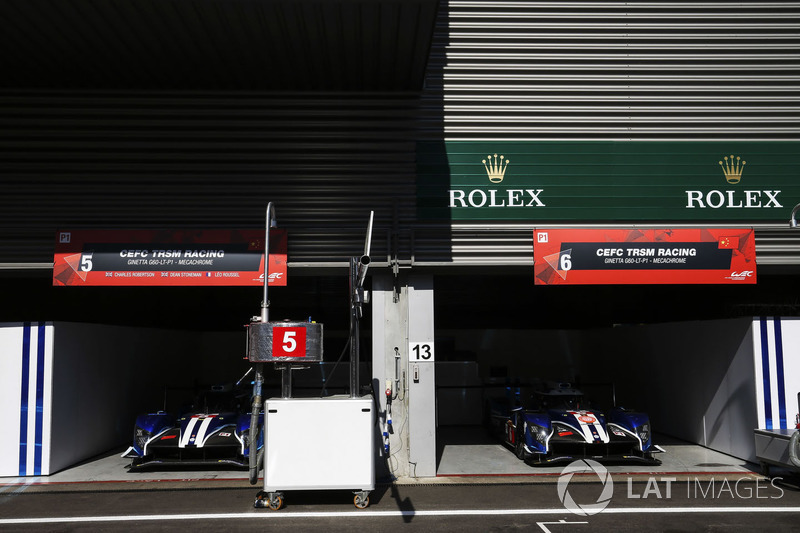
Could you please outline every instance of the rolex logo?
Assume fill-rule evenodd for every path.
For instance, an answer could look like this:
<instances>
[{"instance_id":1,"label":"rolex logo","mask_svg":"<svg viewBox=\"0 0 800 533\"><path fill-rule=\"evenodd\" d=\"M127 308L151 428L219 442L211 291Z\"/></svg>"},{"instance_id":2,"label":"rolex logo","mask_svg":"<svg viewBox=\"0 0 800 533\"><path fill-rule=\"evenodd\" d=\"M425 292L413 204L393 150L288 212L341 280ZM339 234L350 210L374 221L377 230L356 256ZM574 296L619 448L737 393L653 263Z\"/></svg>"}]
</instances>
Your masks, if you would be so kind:
<instances>
[{"instance_id":1,"label":"rolex logo","mask_svg":"<svg viewBox=\"0 0 800 533\"><path fill-rule=\"evenodd\" d=\"M472 189L452 189L448 190L450 208L512 208L545 207L545 202L540 196L545 190L540 188L514 188L503 186L496 188L487 188L484 183ZM510 162L502 155L493 154L482 160L490 182L497 185L503 181L505 172Z\"/></svg>"},{"instance_id":2,"label":"rolex logo","mask_svg":"<svg viewBox=\"0 0 800 533\"><path fill-rule=\"evenodd\" d=\"M507 167L510 161L508 160L504 160L504 156L500 155L498 160L498 154L487 156L488 164L486 159L482 160L489 178L492 183L499 183L503 181L504 175Z\"/></svg>"},{"instance_id":3,"label":"rolex logo","mask_svg":"<svg viewBox=\"0 0 800 533\"><path fill-rule=\"evenodd\" d=\"M713 190L685 190L687 201L685 208L690 209L698 208L705 209L776 208L783 208L779 197L782 190L718 190ZM730 155L723 158L719 164L728 183L737 185L741 180L746 162L738 156Z\"/></svg>"},{"instance_id":4,"label":"rolex logo","mask_svg":"<svg viewBox=\"0 0 800 533\"><path fill-rule=\"evenodd\" d=\"M724 162L719 160L719 165L720 165L728 183L735 184L740 182L744 167L746 163L737 155L734 162L734 156L730 154L730 160L728 156L724 157Z\"/></svg>"}]
</instances>

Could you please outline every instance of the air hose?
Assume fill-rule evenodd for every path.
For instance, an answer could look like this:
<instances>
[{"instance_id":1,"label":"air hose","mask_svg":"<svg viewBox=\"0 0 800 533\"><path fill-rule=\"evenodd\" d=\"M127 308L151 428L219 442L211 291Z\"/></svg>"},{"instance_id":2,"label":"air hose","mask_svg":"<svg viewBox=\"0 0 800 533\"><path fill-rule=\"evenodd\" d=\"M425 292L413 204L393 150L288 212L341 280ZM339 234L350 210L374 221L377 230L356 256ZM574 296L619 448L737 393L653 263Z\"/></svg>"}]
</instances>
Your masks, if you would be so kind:
<instances>
[{"instance_id":1,"label":"air hose","mask_svg":"<svg viewBox=\"0 0 800 533\"><path fill-rule=\"evenodd\" d=\"M798 446L798 442L800 439L800 430L798 430L793 433L789 443L789 457L792 464L796 467L800 468L800 461L797 450Z\"/></svg>"},{"instance_id":2,"label":"air hose","mask_svg":"<svg viewBox=\"0 0 800 533\"><path fill-rule=\"evenodd\" d=\"M263 363L256 364L254 386L254 390L249 433L249 480L251 485L255 485L258 481L258 476L263 456L263 452L258 451L258 441L260 429L260 419L262 407Z\"/></svg>"}]
</instances>

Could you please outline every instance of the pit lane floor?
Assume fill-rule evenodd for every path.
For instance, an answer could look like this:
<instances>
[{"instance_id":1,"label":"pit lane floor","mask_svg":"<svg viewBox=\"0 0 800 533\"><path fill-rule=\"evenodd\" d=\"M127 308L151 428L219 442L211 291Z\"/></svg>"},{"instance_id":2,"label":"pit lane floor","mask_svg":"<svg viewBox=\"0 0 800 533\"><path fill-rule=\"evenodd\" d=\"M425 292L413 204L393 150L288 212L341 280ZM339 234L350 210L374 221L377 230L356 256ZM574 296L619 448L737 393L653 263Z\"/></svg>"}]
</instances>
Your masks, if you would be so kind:
<instances>
[{"instance_id":1,"label":"pit lane floor","mask_svg":"<svg viewBox=\"0 0 800 533\"><path fill-rule=\"evenodd\" d=\"M283 510L253 509L253 502L260 485L250 486L246 471L202 469L158 470L129 473L118 453L108 454L44 478L0 478L0 531L155 531L223 529L237 531L290 529L298 531L352 531L357 528L373 531L395 531L397 527L418 531L499 531L523 529L556 533L563 531L751 531L755 530L796 531L800 518L800 483L796 479L770 480L755 472L755 465L697 446L661 437L658 441L666 450L658 467L608 466L609 475L602 479L595 471L576 474L563 484L562 467L533 468L519 461L510 450L462 428L445 428L440 432L439 473L436 478L402 478L392 482L378 482L366 510L355 510L349 491L286 491Z\"/></svg>"},{"instance_id":2,"label":"pit lane floor","mask_svg":"<svg viewBox=\"0 0 800 533\"><path fill-rule=\"evenodd\" d=\"M541 482L444 484L379 484L370 496L370 506L363 510L354 509L349 491L296 491L287 493L285 506L277 511L252 508L255 489L243 481L196 480L179 488L168 483L69 483L16 487L0 492L0 531L106 531L113 532L221 530L232 531L306 531L351 532L355 530L396 532L399 527L409 531L502 531L521 530L550 532L643 531L796 531L800 518L800 488L776 485L746 477L737 481L725 477L703 482L675 480L671 477L655 476L648 481L631 481L617 476L603 481L568 483L563 497L558 484Z\"/></svg>"}]
</instances>

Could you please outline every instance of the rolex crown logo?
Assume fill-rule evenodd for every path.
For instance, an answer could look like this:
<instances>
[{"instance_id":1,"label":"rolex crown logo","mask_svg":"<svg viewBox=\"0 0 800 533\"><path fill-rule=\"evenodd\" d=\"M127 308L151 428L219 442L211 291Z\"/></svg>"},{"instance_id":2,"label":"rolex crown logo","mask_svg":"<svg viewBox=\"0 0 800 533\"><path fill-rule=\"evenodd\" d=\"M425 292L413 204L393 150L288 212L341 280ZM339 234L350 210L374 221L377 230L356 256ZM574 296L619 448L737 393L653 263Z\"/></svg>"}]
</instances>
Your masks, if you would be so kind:
<instances>
[{"instance_id":1,"label":"rolex crown logo","mask_svg":"<svg viewBox=\"0 0 800 533\"><path fill-rule=\"evenodd\" d=\"M735 184L740 182L746 161L742 160L739 156L736 156L734 161L734 155L724 156L724 162L719 160L719 165L720 165L728 183Z\"/></svg>"},{"instance_id":2,"label":"rolex crown logo","mask_svg":"<svg viewBox=\"0 0 800 533\"><path fill-rule=\"evenodd\" d=\"M509 160L505 160L503 155L498 156L497 154L487 156L488 164L486 159L482 160L489 178L492 183L499 183L503 181L504 175L507 167L510 162Z\"/></svg>"}]
</instances>

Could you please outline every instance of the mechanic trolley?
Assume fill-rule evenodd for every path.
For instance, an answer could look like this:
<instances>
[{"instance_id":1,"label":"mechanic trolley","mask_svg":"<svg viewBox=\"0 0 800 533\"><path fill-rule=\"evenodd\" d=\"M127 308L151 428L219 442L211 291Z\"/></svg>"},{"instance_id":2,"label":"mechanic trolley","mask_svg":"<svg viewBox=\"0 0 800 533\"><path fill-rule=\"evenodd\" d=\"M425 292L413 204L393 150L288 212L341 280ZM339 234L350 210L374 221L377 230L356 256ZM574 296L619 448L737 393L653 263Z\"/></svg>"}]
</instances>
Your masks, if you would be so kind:
<instances>
[{"instance_id":1,"label":"mechanic trolley","mask_svg":"<svg viewBox=\"0 0 800 533\"><path fill-rule=\"evenodd\" d=\"M371 212L364 254L350 260L351 317L350 328L350 394L316 398L292 398L292 371L323 361L323 325L312 322L269 321L269 302L267 298L268 261L265 261L264 284L261 316L253 318L248 327L247 357L256 367L250 427L258 427L263 414L264 447L258 451L258 436L249 440L250 483L256 485L262 465L264 470L264 489L257 494L254 507L279 510L284 502L284 490L303 490L347 489L353 491L355 507L363 509L369 505L369 492L374 490L375 476L373 455L375 414L372 395L358 397L359 341L359 320L364 299L363 284L368 266L373 214ZM281 372L281 397L262 400L263 363L274 363ZM268 203L266 217L265 256L269 251L269 228L276 226L273 204ZM334 453L320 453L318 439L323 434L326 448Z\"/></svg>"}]
</instances>

